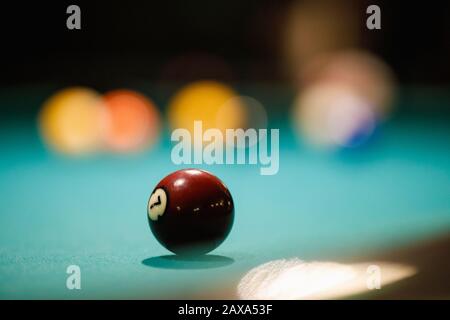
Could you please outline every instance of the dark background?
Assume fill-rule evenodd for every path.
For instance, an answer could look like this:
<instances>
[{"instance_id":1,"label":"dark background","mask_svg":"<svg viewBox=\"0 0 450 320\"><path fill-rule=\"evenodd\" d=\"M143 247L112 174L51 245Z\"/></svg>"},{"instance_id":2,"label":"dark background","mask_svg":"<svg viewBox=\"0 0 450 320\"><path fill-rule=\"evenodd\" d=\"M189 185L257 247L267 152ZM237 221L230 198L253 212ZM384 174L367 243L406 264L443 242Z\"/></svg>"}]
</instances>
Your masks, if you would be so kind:
<instances>
[{"instance_id":1,"label":"dark background","mask_svg":"<svg viewBox=\"0 0 450 320\"><path fill-rule=\"evenodd\" d=\"M279 30L286 9L292 1L249 0L185 1L49 1L2 3L0 21L1 42L0 87L5 87L38 83L79 84L102 86L109 86L121 81L124 77L149 81L161 80L162 67L166 62L185 52L203 52L222 57L232 68L233 72L224 76L230 81L285 81L277 63ZM363 46L381 56L394 70L400 83L437 86L449 84L450 80L450 11L448 2L365 1L350 1L351 6L360 12ZM382 14L382 30L368 31L365 26L367 15L365 11L369 4L379 4ZM82 30L70 31L66 28L66 7L71 4L80 5L82 12Z\"/></svg>"}]
</instances>

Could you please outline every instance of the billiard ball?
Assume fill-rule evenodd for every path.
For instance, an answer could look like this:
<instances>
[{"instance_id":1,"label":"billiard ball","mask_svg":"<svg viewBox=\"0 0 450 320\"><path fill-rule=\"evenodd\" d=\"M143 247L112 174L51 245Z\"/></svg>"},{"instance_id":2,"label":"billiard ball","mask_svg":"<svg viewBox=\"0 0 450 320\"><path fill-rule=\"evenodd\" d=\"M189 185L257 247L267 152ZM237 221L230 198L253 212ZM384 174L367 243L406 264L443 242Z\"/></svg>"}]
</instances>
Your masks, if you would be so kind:
<instances>
[{"instance_id":1,"label":"billiard ball","mask_svg":"<svg viewBox=\"0 0 450 320\"><path fill-rule=\"evenodd\" d=\"M43 105L38 118L40 133L46 145L55 151L69 155L83 155L95 152L99 150L102 144L103 130L105 122L105 109L100 94L88 88L80 87L70 87L57 92L50 97Z\"/></svg>"},{"instance_id":2,"label":"billiard ball","mask_svg":"<svg viewBox=\"0 0 450 320\"><path fill-rule=\"evenodd\" d=\"M105 146L111 151L124 153L140 151L147 147L151 146L157 141L161 124L159 112L154 104L150 99L138 92L126 89L119 89L110 91L103 95L103 100L108 116L108 120L105 129Z\"/></svg>"},{"instance_id":3,"label":"billiard ball","mask_svg":"<svg viewBox=\"0 0 450 320\"><path fill-rule=\"evenodd\" d=\"M167 249L179 255L204 254L215 249L225 240L231 229L234 218L234 205L232 197L228 189L221 180L207 171L195 169L184 169L172 173L161 180L154 189L148 201L147 214L150 228L158 241Z\"/></svg>"},{"instance_id":4,"label":"billiard ball","mask_svg":"<svg viewBox=\"0 0 450 320\"><path fill-rule=\"evenodd\" d=\"M182 88L171 98L168 108L168 118L169 124L172 129L182 128L187 129L193 136L194 132L194 122L198 120L202 121L202 126L204 130L212 128L220 130L224 136L226 129L233 129L242 128L245 123L245 110L240 100L235 98L239 95L234 89L223 83L209 80L202 80L188 84Z\"/></svg>"}]
</instances>

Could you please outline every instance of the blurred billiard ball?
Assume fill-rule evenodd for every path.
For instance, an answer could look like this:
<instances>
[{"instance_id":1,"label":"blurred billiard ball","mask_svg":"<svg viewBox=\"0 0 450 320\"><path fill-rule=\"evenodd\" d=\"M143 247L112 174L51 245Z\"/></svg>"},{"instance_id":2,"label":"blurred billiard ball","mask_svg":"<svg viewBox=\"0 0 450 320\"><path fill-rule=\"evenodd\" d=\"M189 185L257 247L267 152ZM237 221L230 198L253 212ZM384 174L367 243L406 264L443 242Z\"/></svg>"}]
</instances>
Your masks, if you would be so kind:
<instances>
[{"instance_id":1,"label":"blurred billiard ball","mask_svg":"<svg viewBox=\"0 0 450 320\"><path fill-rule=\"evenodd\" d=\"M231 229L234 218L234 205L232 197L228 189L221 180L207 171L195 169L183 169L170 174L160 181L153 191L148 202L147 211L149 226L158 241L167 249L179 255L194 255L208 253L216 248L225 240Z\"/></svg>"}]
</instances>

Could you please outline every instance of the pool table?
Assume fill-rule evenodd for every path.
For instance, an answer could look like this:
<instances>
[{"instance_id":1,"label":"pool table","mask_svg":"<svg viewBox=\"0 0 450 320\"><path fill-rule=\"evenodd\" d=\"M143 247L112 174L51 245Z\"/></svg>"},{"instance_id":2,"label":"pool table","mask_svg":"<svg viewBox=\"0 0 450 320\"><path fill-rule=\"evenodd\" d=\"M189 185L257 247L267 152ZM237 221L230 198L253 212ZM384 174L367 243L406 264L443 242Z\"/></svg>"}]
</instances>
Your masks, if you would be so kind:
<instances>
[{"instance_id":1,"label":"pool table","mask_svg":"<svg viewBox=\"0 0 450 320\"><path fill-rule=\"evenodd\" d=\"M261 100L269 112L270 127L280 129L280 167L277 175L265 176L259 174L259 165L221 165L179 166L172 163L170 156L172 146L169 131L165 130L159 143L152 149L133 155L100 154L93 156L72 158L49 151L39 137L36 121L36 113L41 103L57 86L31 86L0 90L0 105L2 109L0 138L0 299L145 299L198 297L205 292L224 292L222 298L235 297L232 285L252 268L272 260L295 257L305 260L334 261L345 258L377 255L399 247L420 243L450 233L450 96L447 91L437 92L419 88L401 88L394 112L380 127L371 141L357 149L323 152L312 147L294 134L289 111L292 92L268 86L244 86L239 89ZM158 243L149 229L146 209L149 195L158 181L172 171L191 166L208 170L222 179L229 188L235 202L235 219L233 227L226 241L209 255L195 258L180 258L171 254ZM79 265L81 273L81 290L69 290L66 285L69 265ZM160 106L163 114L168 90L148 87L147 92Z\"/></svg>"}]
</instances>

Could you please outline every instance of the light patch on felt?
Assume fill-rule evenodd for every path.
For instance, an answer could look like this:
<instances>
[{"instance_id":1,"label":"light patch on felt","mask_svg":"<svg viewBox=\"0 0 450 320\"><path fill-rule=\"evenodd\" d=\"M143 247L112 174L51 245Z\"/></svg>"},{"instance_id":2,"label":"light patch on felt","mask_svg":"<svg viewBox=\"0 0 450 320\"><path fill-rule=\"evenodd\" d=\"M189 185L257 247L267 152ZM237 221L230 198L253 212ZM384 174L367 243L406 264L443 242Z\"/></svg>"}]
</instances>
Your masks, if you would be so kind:
<instances>
[{"instance_id":1,"label":"light patch on felt","mask_svg":"<svg viewBox=\"0 0 450 320\"><path fill-rule=\"evenodd\" d=\"M344 264L333 262L306 262L296 258L282 259L268 262L249 271L240 281L237 289L239 298L246 299L335 299L365 292L369 290L376 290L372 284L378 280L381 289L385 285L395 282L415 274L417 270L413 267L399 264L380 262L370 262L354 264Z\"/></svg>"}]
</instances>

